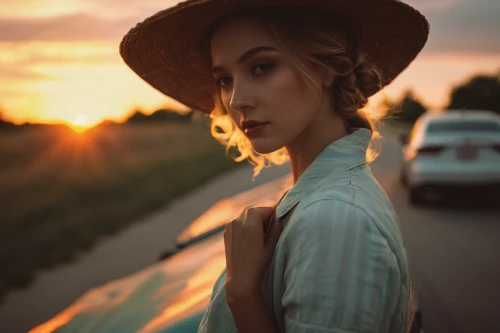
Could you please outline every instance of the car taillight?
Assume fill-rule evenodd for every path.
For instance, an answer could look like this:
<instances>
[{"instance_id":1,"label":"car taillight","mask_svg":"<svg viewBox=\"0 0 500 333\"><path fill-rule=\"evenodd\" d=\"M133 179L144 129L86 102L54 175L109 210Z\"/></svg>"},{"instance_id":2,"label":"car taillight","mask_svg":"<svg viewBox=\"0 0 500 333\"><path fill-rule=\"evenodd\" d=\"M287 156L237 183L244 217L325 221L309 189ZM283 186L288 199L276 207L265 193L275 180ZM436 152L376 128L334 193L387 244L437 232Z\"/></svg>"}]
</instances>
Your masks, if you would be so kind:
<instances>
[{"instance_id":1,"label":"car taillight","mask_svg":"<svg viewBox=\"0 0 500 333\"><path fill-rule=\"evenodd\" d=\"M493 150L494 150L499 153L500 153L500 144L496 144L492 146Z\"/></svg>"},{"instance_id":2,"label":"car taillight","mask_svg":"<svg viewBox=\"0 0 500 333\"><path fill-rule=\"evenodd\" d=\"M443 146L426 146L428 147L423 147L419 149L418 148L417 154L422 155L435 155L441 153L444 148Z\"/></svg>"}]
</instances>

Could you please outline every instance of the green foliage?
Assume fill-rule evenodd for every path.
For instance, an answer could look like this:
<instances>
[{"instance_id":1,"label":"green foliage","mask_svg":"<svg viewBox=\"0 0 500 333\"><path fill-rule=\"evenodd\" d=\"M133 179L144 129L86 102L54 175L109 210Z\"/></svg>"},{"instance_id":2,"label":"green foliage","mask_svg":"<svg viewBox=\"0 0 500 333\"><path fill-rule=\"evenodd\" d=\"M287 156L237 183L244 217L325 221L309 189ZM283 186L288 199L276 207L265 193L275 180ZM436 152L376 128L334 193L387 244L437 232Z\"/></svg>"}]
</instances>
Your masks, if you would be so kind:
<instances>
[{"instance_id":1,"label":"green foliage","mask_svg":"<svg viewBox=\"0 0 500 333\"><path fill-rule=\"evenodd\" d=\"M36 271L73 260L80 253L87 250L103 236L112 234L137 221L147 213L158 209L170 201L202 184L212 177L229 169L243 165L227 158L223 149L210 135L207 129L188 124L127 124L123 125L104 125L80 134L62 128L52 127L0 134L0 156L7 157L0 165L0 259L0 295L7 290L26 286L33 278Z\"/></svg>"},{"instance_id":2,"label":"green foliage","mask_svg":"<svg viewBox=\"0 0 500 333\"><path fill-rule=\"evenodd\" d=\"M413 124L418 118L426 112L426 108L420 103L411 90L405 92L403 98L399 102L395 103L393 111L393 118L400 121L407 123Z\"/></svg>"},{"instance_id":3,"label":"green foliage","mask_svg":"<svg viewBox=\"0 0 500 333\"><path fill-rule=\"evenodd\" d=\"M491 76L479 75L472 78L467 82L462 85L455 87L452 91L450 99L450 103L447 108L450 109L461 109L463 108L471 110L488 110L500 113L500 77L496 76Z\"/></svg>"},{"instance_id":4,"label":"green foliage","mask_svg":"<svg viewBox=\"0 0 500 333\"><path fill-rule=\"evenodd\" d=\"M135 110L131 116L126 120L126 122L131 123L139 123L146 122L148 118L148 116L144 114L141 110Z\"/></svg>"},{"instance_id":5,"label":"green foliage","mask_svg":"<svg viewBox=\"0 0 500 333\"><path fill-rule=\"evenodd\" d=\"M136 109L132 114L126 121L126 123L149 123L166 122L179 123L186 122L190 122L194 111L192 111L186 114L181 114L175 111L166 109L160 109L155 111L149 115L144 114L140 109Z\"/></svg>"}]
</instances>

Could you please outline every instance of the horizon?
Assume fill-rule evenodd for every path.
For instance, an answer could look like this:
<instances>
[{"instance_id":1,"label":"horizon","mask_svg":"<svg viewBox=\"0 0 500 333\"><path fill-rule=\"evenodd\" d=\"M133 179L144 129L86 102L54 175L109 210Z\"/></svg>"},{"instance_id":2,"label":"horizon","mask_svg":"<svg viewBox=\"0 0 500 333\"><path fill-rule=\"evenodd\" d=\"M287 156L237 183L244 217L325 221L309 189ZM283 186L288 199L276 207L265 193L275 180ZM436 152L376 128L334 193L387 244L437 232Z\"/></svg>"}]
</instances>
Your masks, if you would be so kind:
<instances>
[{"instance_id":1,"label":"horizon","mask_svg":"<svg viewBox=\"0 0 500 333\"><path fill-rule=\"evenodd\" d=\"M5 0L0 5L0 78L3 83L0 87L0 110L6 120L19 124L26 122L81 124L89 127L104 120L121 122L138 108L148 115L162 107L186 112L188 108L152 88L127 67L119 55L118 46L123 35L138 22L162 9L180 1L143 0L140 4L130 0L119 1L115 0L31 0L30 6L11 0ZM398 100L410 88L414 93L414 97L429 109L441 109L445 107L453 87L464 83L477 74L500 75L500 45L497 34L500 29L500 22L496 18L500 10L500 2L496 0L411 0L405 2L414 6L426 16L430 23L430 37L424 49L402 74L369 101L376 104L383 96L393 101Z\"/></svg>"}]
</instances>

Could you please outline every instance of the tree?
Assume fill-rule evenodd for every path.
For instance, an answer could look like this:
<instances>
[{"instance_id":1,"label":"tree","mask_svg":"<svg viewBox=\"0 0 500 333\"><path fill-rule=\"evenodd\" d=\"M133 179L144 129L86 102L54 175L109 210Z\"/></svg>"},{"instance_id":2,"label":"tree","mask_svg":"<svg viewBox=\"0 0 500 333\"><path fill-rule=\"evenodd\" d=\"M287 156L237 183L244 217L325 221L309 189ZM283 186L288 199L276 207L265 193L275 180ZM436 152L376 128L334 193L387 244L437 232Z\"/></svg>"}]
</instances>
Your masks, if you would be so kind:
<instances>
[{"instance_id":1,"label":"tree","mask_svg":"<svg viewBox=\"0 0 500 333\"><path fill-rule=\"evenodd\" d=\"M164 109L160 109L155 111L149 116L149 120L152 122L163 122L168 121L169 114L169 110Z\"/></svg>"},{"instance_id":2,"label":"tree","mask_svg":"<svg viewBox=\"0 0 500 333\"><path fill-rule=\"evenodd\" d=\"M140 109L136 109L133 113L126 121L128 123L142 123L147 121L148 120L148 116L143 113Z\"/></svg>"},{"instance_id":3,"label":"tree","mask_svg":"<svg viewBox=\"0 0 500 333\"><path fill-rule=\"evenodd\" d=\"M456 87L452 91L450 98L450 103L447 108L450 109L460 109L464 108L472 110L476 109L481 110L488 110L500 113L500 77L496 76L477 75L464 84Z\"/></svg>"},{"instance_id":4,"label":"tree","mask_svg":"<svg viewBox=\"0 0 500 333\"><path fill-rule=\"evenodd\" d=\"M136 109L132 114L126 121L128 123L151 123L166 122L175 123L186 122L190 122L193 112L181 114L173 110L165 109L159 109L155 111L149 115L144 114L140 109Z\"/></svg>"},{"instance_id":5,"label":"tree","mask_svg":"<svg viewBox=\"0 0 500 333\"><path fill-rule=\"evenodd\" d=\"M16 125L6 120L5 121L3 109L0 106L0 131L3 130L11 130L16 128Z\"/></svg>"},{"instance_id":6,"label":"tree","mask_svg":"<svg viewBox=\"0 0 500 333\"><path fill-rule=\"evenodd\" d=\"M426 112L426 108L415 98L413 93L411 90L407 90L404 94L404 96L399 103L398 107L400 111L396 117L402 121L410 123L414 123L418 118Z\"/></svg>"}]
</instances>

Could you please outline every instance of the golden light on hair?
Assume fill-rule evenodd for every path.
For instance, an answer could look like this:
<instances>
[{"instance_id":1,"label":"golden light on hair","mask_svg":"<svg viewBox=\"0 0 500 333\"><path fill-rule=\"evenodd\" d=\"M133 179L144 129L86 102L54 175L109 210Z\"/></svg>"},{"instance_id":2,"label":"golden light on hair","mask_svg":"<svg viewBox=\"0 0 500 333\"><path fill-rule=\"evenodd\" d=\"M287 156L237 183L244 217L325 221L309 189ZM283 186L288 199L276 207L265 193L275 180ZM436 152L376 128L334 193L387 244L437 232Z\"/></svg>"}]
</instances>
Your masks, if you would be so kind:
<instances>
[{"instance_id":1,"label":"golden light on hair","mask_svg":"<svg viewBox=\"0 0 500 333\"><path fill-rule=\"evenodd\" d=\"M269 10L265 13L257 12L249 12L241 15L257 20L266 26L280 47L289 58L309 87L320 95L309 67L305 64L313 64L319 67L332 70L335 78L331 90L333 111L343 118L347 131L351 132L358 128L366 128L372 130L373 134L367 153L367 162L372 162L377 156L381 148L380 141L381 137L375 124L387 114L387 107L382 103L369 103L368 96L372 96L382 88L382 76L377 66L366 60L363 54L358 54L350 41L354 41L353 37L347 37L349 29L341 23L337 26L332 26L330 18L321 14L315 15L307 15L304 19L294 20L297 13L289 12L282 12L271 14ZM238 150L240 156L235 157L231 156L237 162L246 160L255 167L253 177L257 176L263 168L274 165L281 165L288 161L289 157L285 147L268 154L260 154L254 151L251 143L232 122L222 103L219 89L214 89L214 96L215 107L211 114L212 121L211 132L215 139L226 146L226 154L233 147ZM290 25L290 21L296 22Z\"/></svg>"}]
</instances>

